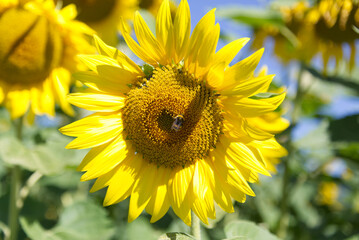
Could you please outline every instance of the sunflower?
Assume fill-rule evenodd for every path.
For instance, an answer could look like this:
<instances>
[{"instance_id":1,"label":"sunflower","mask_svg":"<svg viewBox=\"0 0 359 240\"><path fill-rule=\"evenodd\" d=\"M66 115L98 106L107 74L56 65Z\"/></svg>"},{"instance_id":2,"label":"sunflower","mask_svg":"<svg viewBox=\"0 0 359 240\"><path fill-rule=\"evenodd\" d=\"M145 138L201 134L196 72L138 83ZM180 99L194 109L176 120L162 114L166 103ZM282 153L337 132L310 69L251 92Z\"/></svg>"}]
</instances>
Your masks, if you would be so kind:
<instances>
[{"instance_id":1,"label":"sunflower","mask_svg":"<svg viewBox=\"0 0 359 240\"><path fill-rule=\"evenodd\" d=\"M199 22L191 34L191 23L189 6L186 0L181 0L173 22L170 12L169 0L164 0L160 8L156 20L156 38L151 32L138 12L134 19L134 29L139 43L132 39L122 21L121 30L125 40L132 51L146 63L141 69L125 55L116 49L108 46L95 35L95 40L99 55L80 55L81 60L93 71L76 73L74 77L90 87L83 92L68 95L68 100L74 105L96 112L84 118L61 128L62 134L77 137L66 147L80 149L91 148L77 169L85 172L80 180L97 179L92 187L91 192L108 187L104 203L105 207L130 197L128 220L133 221L145 210L152 215L151 222L155 222L164 216L170 207L186 224L191 225L191 210L207 225L209 218L215 218L214 201L226 212L233 212L232 198L239 202L245 202L246 195L255 196L248 182L257 182L259 173L270 176L263 153L267 150L277 153L283 150L270 132L255 127L251 120L272 112L279 107L285 96L285 92L267 97L258 94L267 90L274 75L254 76L254 71L263 53L262 49L232 66L228 66L238 52L250 39L244 38L233 41L216 52L220 29L219 24L215 24L215 10L208 12Z\"/></svg>"},{"instance_id":2,"label":"sunflower","mask_svg":"<svg viewBox=\"0 0 359 240\"><path fill-rule=\"evenodd\" d=\"M75 4L79 11L77 19L87 24L96 31L99 36L108 44L114 46L118 43L117 32L118 34L118 24L120 20L120 16L127 20L132 18L135 11L138 7L138 0L105 0L107 1L100 0L62 0L63 4L66 6L70 4Z\"/></svg>"},{"instance_id":3,"label":"sunflower","mask_svg":"<svg viewBox=\"0 0 359 240\"><path fill-rule=\"evenodd\" d=\"M66 99L71 81L71 71L81 71L81 64L75 56L79 53L89 53L90 46L84 38L84 33L93 34L92 30L82 23L72 20L76 14L75 6L69 6L59 11L55 10L52 0L35 0L24 3L11 1L1 1L0 6L1 11L0 26L0 59L2 63L0 67L0 103L4 103L13 119L22 116L30 109L29 116L46 114L53 117L55 113L55 103L59 104L62 110L69 115L73 115L73 109Z\"/></svg>"},{"instance_id":4,"label":"sunflower","mask_svg":"<svg viewBox=\"0 0 359 240\"><path fill-rule=\"evenodd\" d=\"M359 28L359 2L350 0L321 0L318 5L314 6L308 14L307 19L310 22L315 26L315 32L316 36L319 40L319 51L322 55L324 67L326 68L330 58L335 58L337 66L343 58L343 49L342 51L343 44L348 44L351 48L351 53L348 61L349 69L352 70L355 65L355 58L356 52L355 41L359 38L359 34L354 29L354 27Z\"/></svg>"},{"instance_id":5,"label":"sunflower","mask_svg":"<svg viewBox=\"0 0 359 240\"><path fill-rule=\"evenodd\" d=\"M297 39L295 43L289 41L276 26L258 28L254 30L255 37L255 41L253 45L256 48L263 45L263 41L269 36L273 37L275 42L274 49L275 54L285 63L291 60L299 60L307 64L315 55L321 54L325 71L330 58L335 59L337 66L343 58L343 52L342 48L344 44L348 44L351 48L351 54L348 60L350 70L352 70L355 64L355 53L356 55L355 41L359 36L352 27L359 27L359 19L358 2L347 0L321 0L318 4L311 6L306 2L301 1L291 7L284 7L280 8L284 21L286 27L294 34Z\"/></svg>"},{"instance_id":6,"label":"sunflower","mask_svg":"<svg viewBox=\"0 0 359 240\"><path fill-rule=\"evenodd\" d=\"M255 49L263 46L264 41L268 36L273 37L274 41L274 53L279 57L282 62L286 64L292 60L298 60L302 62L308 63L317 53L318 44L314 34L314 25L309 23L305 19L305 17L310 8L308 3L302 1L291 7L286 6L279 8L279 10L283 18L286 29L287 28L293 33L297 41L289 41L287 36L285 36L278 26L269 25L254 29L254 41L252 45Z\"/></svg>"},{"instance_id":7,"label":"sunflower","mask_svg":"<svg viewBox=\"0 0 359 240\"><path fill-rule=\"evenodd\" d=\"M140 0L139 2L139 6L141 9L145 9L150 12L153 16L157 16L158 11L161 4L163 0ZM174 19L176 10L176 6L174 2L172 1L170 1L170 6L172 19Z\"/></svg>"},{"instance_id":8,"label":"sunflower","mask_svg":"<svg viewBox=\"0 0 359 240\"><path fill-rule=\"evenodd\" d=\"M321 182L319 186L318 193L319 191L318 199L317 199L320 204L334 207L340 207L340 204L338 200L339 196L340 189L337 183L333 182Z\"/></svg>"}]
</instances>

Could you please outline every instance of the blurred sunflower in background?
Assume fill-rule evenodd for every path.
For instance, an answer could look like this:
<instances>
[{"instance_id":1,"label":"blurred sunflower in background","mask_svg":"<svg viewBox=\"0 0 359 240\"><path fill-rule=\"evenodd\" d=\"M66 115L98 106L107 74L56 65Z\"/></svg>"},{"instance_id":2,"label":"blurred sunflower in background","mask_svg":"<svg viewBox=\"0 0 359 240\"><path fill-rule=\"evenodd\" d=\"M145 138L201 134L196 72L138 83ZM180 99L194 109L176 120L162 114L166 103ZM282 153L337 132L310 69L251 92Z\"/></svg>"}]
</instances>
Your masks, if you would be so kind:
<instances>
[{"instance_id":1,"label":"blurred sunflower in background","mask_svg":"<svg viewBox=\"0 0 359 240\"><path fill-rule=\"evenodd\" d=\"M139 8L141 9L145 9L150 12L153 16L157 16L158 11L161 4L163 0L139 0ZM169 1L171 13L172 19L174 19L175 18L176 8L174 1Z\"/></svg>"},{"instance_id":2,"label":"blurred sunflower in background","mask_svg":"<svg viewBox=\"0 0 359 240\"><path fill-rule=\"evenodd\" d=\"M311 7L308 2L302 1L290 7L281 7L280 11L283 17L285 27L289 29L294 35L297 41L293 41L283 34L279 27L273 25L260 27L254 29L255 39L253 45L256 48L263 45L264 40L269 36L273 37L275 42L274 51L277 56L286 64L291 60L298 60L307 64L317 53L322 55L324 70L326 69L330 58L335 58L337 67L343 57L343 45L346 44L351 47L351 53L349 59L346 59L350 70L352 70L355 64L355 59L356 49L354 44L359 35L355 30L359 25L359 20L358 1L346 0L322 0Z\"/></svg>"},{"instance_id":3,"label":"blurred sunflower in background","mask_svg":"<svg viewBox=\"0 0 359 240\"><path fill-rule=\"evenodd\" d=\"M75 56L79 53L92 53L92 48L85 39L85 34L93 34L92 30L82 23L73 20L76 16L76 9L72 5L57 11L52 0L34 0L32 1L1 1L0 6L1 11L0 26L0 103L4 104L13 119L22 116L29 110L30 116L46 114L53 117L55 113L55 103L59 104L62 110L69 115L73 115L73 109L66 99L71 83L71 72L85 69Z\"/></svg>"},{"instance_id":4,"label":"blurred sunflower in background","mask_svg":"<svg viewBox=\"0 0 359 240\"><path fill-rule=\"evenodd\" d=\"M280 27L271 25L270 24L266 26L254 28L254 39L252 45L253 49L257 49L264 45L264 42L267 37L273 37L274 41L274 52L285 64L293 60L298 60L307 63L316 55L317 51L316 43L313 29L313 25L305 21L305 16L309 8L309 4L306 2L299 2L294 7L283 6L279 9L286 28L287 28L294 34L295 40L289 38L282 32ZM307 45L309 44L315 44L313 45Z\"/></svg>"},{"instance_id":5,"label":"blurred sunflower in background","mask_svg":"<svg viewBox=\"0 0 359 240\"><path fill-rule=\"evenodd\" d=\"M96 31L99 37L107 44L114 46L116 46L118 42L118 28L121 17L126 21L133 20L134 12L139 9L144 9L150 12L154 16L156 16L159 8L163 0L105 0L107 1L99 0L62 0L62 4L66 6L70 4L75 4L79 12L77 19L87 24ZM170 2L172 16L174 17L174 14L176 7L174 3Z\"/></svg>"},{"instance_id":6,"label":"blurred sunflower in background","mask_svg":"<svg viewBox=\"0 0 359 240\"><path fill-rule=\"evenodd\" d=\"M105 0L107 1L99 0L62 0L62 4L66 6L70 4L75 4L77 8L79 13L76 19L83 22L87 24L96 31L99 36L109 45L116 46L118 42L117 34L118 32L118 25L121 17L127 20L131 19L134 13L138 8L138 0Z\"/></svg>"},{"instance_id":7,"label":"blurred sunflower in background","mask_svg":"<svg viewBox=\"0 0 359 240\"><path fill-rule=\"evenodd\" d=\"M83 92L69 95L68 99L74 105L95 112L89 116L61 128L63 134L76 137L67 147L79 149L92 148L77 169L85 172L80 180L97 179L90 191L93 192L108 186L104 202L105 206L117 203L129 197L130 201L128 220L132 221L138 217L144 209L152 215L151 222L155 222L164 216L170 207L186 224L191 225L191 210L207 225L209 218L216 218L214 201L226 212L233 212L232 198L239 202L244 202L247 195L255 195L248 183L258 182L259 174L270 176L268 160L287 154L271 133L284 128L282 122L276 124L279 117L270 115L284 100L285 92L263 96L259 93L266 92L274 76L263 74L254 77L254 72L263 53L263 49L230 67L229 64L249 39L244 38L233 41L216 52L220 29L219 24L215 24L215 15L213 10L206 14L197 25L191 35L191 20L189 7L186 0L181 1L174 19L172 19L169 0L164 0L160 8L156 20L156 38L152 33L139 13L135 14L134 29L139 43L132 39L123 20L120 26L124 38L130 49L147 64L141 68L120 51L107 45L95 35L95 43L100 55L80 55L81 60L93 71L79 72L73 76L89 87ZM257 128L260 119L267 124Z\"/></svg>"},{"instance_id":8,"label":"blurred sunflower in background","mask_svg":"<svg viewBox=\"0 0 359 240\"><path fill-rule=\"evenodd\" d=\"M317 201L322 205L325 205L334 207L339 208L340 206L340 204L338 200L339 196L340 189L337 183L333 182L322 182L319 186L318 193L319 193Z\"/></svg>"},{"instance_id":9,"label":"blurred sunflower in background","mask_svg":"<svg viewBox=\"0 0 359 240\"><path fill-rule=\"evenodd\" d=\"M316 36L319 40L319 51L321 52L323 60L324 68L326 68L330 58L335 58L337 67L343 56L343 49L342 51L343 44L348 44L351 48L351 53L348 60L349 64L349 69L352 70L355 65L355 58L356 52L355 41L359 38L359 34L355 30L355 28L359 28L359 2L352 0L321 0L317 5L312 8L308 14L308 21L312 23L315 27L315 32Z\"/></svg>"}]
</instances>

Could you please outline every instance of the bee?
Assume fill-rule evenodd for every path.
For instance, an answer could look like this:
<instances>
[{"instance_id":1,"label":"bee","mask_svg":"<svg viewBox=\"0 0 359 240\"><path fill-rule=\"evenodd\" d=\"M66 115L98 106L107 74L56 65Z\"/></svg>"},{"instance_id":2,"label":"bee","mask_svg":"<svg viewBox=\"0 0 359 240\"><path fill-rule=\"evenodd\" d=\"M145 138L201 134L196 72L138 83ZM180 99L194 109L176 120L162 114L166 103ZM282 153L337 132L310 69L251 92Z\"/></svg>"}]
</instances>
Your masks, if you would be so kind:
<instances>
[{"instance_id":1,"label":"bee","mask_svg":"<svg viewBox=\"0 0 359 240\"><path fill-rule=\"evenodd\" d=\"M172 122L171 130L173 130L178 131L182 126L184 119L183 115L182 114L178 114L174 119L173 124Z\"/></svg>"}]
</instances>

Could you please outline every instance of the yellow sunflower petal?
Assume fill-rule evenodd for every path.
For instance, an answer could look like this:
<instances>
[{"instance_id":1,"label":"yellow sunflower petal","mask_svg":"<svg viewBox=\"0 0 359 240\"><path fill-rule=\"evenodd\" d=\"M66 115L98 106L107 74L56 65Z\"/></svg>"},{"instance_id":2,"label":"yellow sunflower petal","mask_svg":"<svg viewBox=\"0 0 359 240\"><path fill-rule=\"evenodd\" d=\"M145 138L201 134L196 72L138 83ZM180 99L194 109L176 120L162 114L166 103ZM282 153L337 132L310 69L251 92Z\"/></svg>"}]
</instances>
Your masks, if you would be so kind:
<instances>
[{"instance_id":1,"label":"yellow sunflower petal","mask_svg":"<svg viewBox=\"0 0 359 240\"><path fill-rule=\"evenodd\" d=\"M271 98L263 99L255 99L236 97L231 97L223 101L223 105L231 112L236 116L251 117L255 117L274 111L281 103L284 99L285 93L279 95Z\"/></svg>"},{"instance_id":2,"label":"yellow sunflower petal","mask_svg":"<svg viewBox=\"0 0 359 240\"><path fill-rule=\"evenodd\" d=\"M262 92L265 92L268 88L275 75L267 75L265 76L247 79L243 81L238 81L232 85L221 90L221 94L227 96L232 96L236 95L248 97L248 96L252 96Z\"/></svg>"},{"instance_id":3,"label":"yellow sunflower petal","mask_svg":"<svg viewBox=\"0 0 359 240\"><path fill-rule=\"evenodd\" d=\"M105 65L117 67L120 67L115 59L102 55L78 55L78 58L85 64L93 71L97 73L98 66Z\"/></svg>"},{"instance_id":4,"label":"yellow sunflower petal","mask_svg":"<svg viewBox=\"0 0 359 240\"><path fill-rule=\"evenodd\" d=\"M41 106L42 114L47 114L50 116L54 116L55 114L55 101L52 89L53 89L51 85L50 86L50 81L45 81L40 89L41 99Z\"/></svg>"},{"instance_id":5,"label":"yellow sunflower petal","mask_svg":"<svg viewBox=\"0 0 359 240\"><path fill-rule=\"evenodd\" d=\"M95 44L98 51L101 54L117 60L118 65L122 68L131 72L138 76L142 76L144 75L142 71L137 64L133 62L133 61L120 51L117 49L106 44L96 35L94 35Z\"/></svg>"},{"instance_id":6,"label":"yellow sunflower petal","mask_svg":"<svg viewBox=\"0 0 359 240\"><path fill-rule=\"evenodd\" d=\"M103 93L107 93L113 95L119 95L124 96L124 92L125 94L129 89L128 85L122 84L115 84L117 83L112 81L118 79L112 79L114 80L110 81L106 78L99 76L97 73L90 71L86 72L78 72L74 74L73 73L73 78L80 81L85 85L90 88L96 91Z\"/></svg>"},{"instance_id":7,"label":"yellow sunflower petal","mask_svg":"<svg viewBox=\"0 0 359 240\"><path fill-rule=\"evenodd\" d=\"M76 6L75 4L70 4L64 7L65 8L60 9L59 13L67 20L71 20L75 19L77 15L77 11Z\"/></svg>"},{"instance_id":8,"label":"yellow sunflower petal","mask_svg":"<svg viewBox=\"0 0 359 240\"><path fill-rule=\"evenodd\" d=\"M120 30L128 46L139 58L148 63L154 66L156 66L158 62L157 59L152 56L153 55L148 54L146 50L144 49L134 41L127 30L123 19L121 17L120 26Z\"/></svg>"},{"instance_id":9,"label":"yellow sunflower petal","mask_svg":"<svg viewBox=\"0 0 359 240\"><path fill-rule=\"evenodd\" d=\"M33 113L39 115L43 114L42 105L42 101L41 97L42 91L42 85L40 84L37 85L31 88L30 92L31 96L31 109Z\"/></svg>"},{"instance_id":10,"label":"yellow sunflower petal","mask_svg":"<svg viewBox=\"0 0 359 240\"><path fill-rule=\"evenodd\" d=\"M207 35L211 33L212 31L212 35L214 38L219 29L218 28L214 29L215 19L215 9L213 9L204 16L199 22L196 26L189 40L189 44L188 46L184 64L184 66L192 72L195 73L196 67L198 64L197 62L200 49L207 39L206 40Z\"/></svg>"},{"instance_id":11,"label":"yellow sunflower petal","mask_svg":"<svg viewBox=\"0 0 359 240\"><path fill-rule=\"evenodd\" d=\"M130 152L134 152L132 148L128 148L128 146L124 139L120 136L115 139L104 149L95 156L96 157L91 158L89 163L83 167L82 171L86 171L81 178L82 181L93 179L105 174L110 171L122 162L129 158L134 158Z\"/></svg>"},{"instance_id":12,"label":"yellow sunflower petal","mask_svg":"<svg viewBox=\"0 0 359 240\"><path fill-rule=\"evenodd\" d=\"M5 104L6 107L9 111L12 119L18 118L19 117L23 115L27 112L30 102L30 91L27 89L19 90L21 89L17 90L12 90L7 93Z\"/></svg>"},{"instance_id":13,"label":"yellow sunflower petal","mask_svg":"<svg viewBox=\"0 0 359 240\"><path fill-rule=\"evenodd\" d=\"M224 79L224 70L227 65L224 61L222 62L220 62L212 66L209 70L207 74L206 80L209 86L213 88L213 89L217 89L222 86Z\"/></svg>"},{"instance_id":14,"label":"yellow sunflower petal","mask_svg":"<svg viewBox=\"0 0 359 240\"><path fill-rule=\"evenodd\" d=\"M219 148L218 152L221 152L227 156L229 160L233 160L233 164L239 164L242 168L246 168L264 175L270 176L270 175L255 155L256 154L247 147L244 143L238 142L233 142L229 139L226 137L222 137L221 139L221 143L219 144Z\"/></svg>"},{"instance_id":15,"label":"yellow sunflower petal","mask_svg":"<svg viewBox=\"0 0 359 240\"><path fill-rule=\"evenodd\" d=\"M219 37L220 31L220 25L216 24L211 32L207 33L209 34L202 40L206 40L201 43L201 47L199 49L197 58L198 66L195 70L195 75L199 78L203 76L203 75L207 73L209 67L215 53Z\"/></svg>"},{"instance_id":16,"label":"yellow sunflower petal","mask_svg":"<svg viewBox=\"0 0 359 240\"><path fill-rule=\"evenodd\" d=\"M121 133L123 129L122 127L122 123L120 118L114 118L114 124L109 123L105 125L101 125L96 129L89 130L84 133L80 135L66 146L66 148L73 149L73 148L82 149L95 147L103 144L110 141L116 137ZM75 126L82 123L78 123L72 128L62 130L63 132L67 132L67 134L72 135L80 130L77 128L85 128L82 126ZM98 116L91 116L91 118L95 118Z\"/></svg>"},{"instance_id":17,"label":"yellow sunflower petal","mask_svg":"<svg viewBox=\"0 0 359 240\"><path fill-rule=\"evenodd\" d=\"M63 68L56 68L58 69L54 69L51 75L51 79L53 84L55 96L55 98L59 104L61 108L66 114L70 116L74 116L74 111L69 103L66 99L66 95L70 92L69 91L68 85L69 86L71 82L71 76L69 71Z\"/></svg>"},{"instance_id":18,"label":"yellow sunflower petal","mask_svg":"<svg viewBox=\"0 0 359 240\"><path fill-rule=\"evenodd\" d=\"M219 206L225 211L230 213L235 211L234 210L232 202L231 197L229 194L228 186L227 183L217 171L218 171L213 165L213 159L211 159L208 163L208 170L207 174L212 176L209 177L209 178L214 199Z\"/></svg>"},{"instance_id":19,"label":"yellow sunflower petal","mask_svg":"<svg viewBox=\"0 0 359 240\"><path fill-rule=\"evenodd\" d=\"M81 135L86 134L90 131L96 131L96 129L106 127L104 128L110 127L114 125L121 124L120 126L122 126L121 121L121 114L119 113L94 113L84 118L71 123L59 129L60 132L66 135L71 136L77 136ZM86 131L83 130L86 129Z\"/></svg>"},{"instance_id":20,"label":"yellow sunflower petal","mask_svg":"<svg viewBox=\"0 0 359 240\"><path fill-rule=\"evenodd\" d=\"M187 192L190 191L194 169L193 165L184 168L180 167L173 170L169 183L169 196L172 208L177 215L188 225L190 225L190 210L192 205L190 201L192 199L186 199Z\"/></svg>"},{"instance_id":21,"label":"yellow sunflower petal","mask_svg":"<svg viewBox=\"0 0 359 240\"><path fill-rule=\"evenodd\" d=\"M235 40L222 48L216 53L214 57L213 64L224 62L224 66L228 66L230 63L241 49L245 46L250 39L248 38L241 38L236 40Z\"/></svg>"},{"instance_id":22,"label":"yellow sunflower petal","mask_svg":"<svg viewBox=\"0 0 359 240\"><path fill-rule=\"evenodd\" d=\"M136 79L137 79L138 75L126 70L116 66L103 65L99 65L98 67L97 65L97 71L99 75L100 76L108 81L121 86L127 93L128 90L129 89L125 87L129 84L133 84Z\"/></svg>"},{"instance_id":23,"label":"yellow sunflower petal","mask_svg":"<svg viewBox=\"0 0 359 240\"><path fill-rule=\"evenodd\" d=\"M170 175L170 172L165 168L161 167L157 167L156 170L156 174L155 174L158 181L157 186L153 191L151 199L149 203L146 208L146 211L152 215L150 222L153 223L157 221L165 215L168 210L170 206L170 202L168 196L168 183Z\"/></svg>"},{"instance_id":24,"label":"yellow sunflower petal","mask_svg":"<svg viewBox=\"0 0 359 240\"><path fill-rule=\"evenodd\" d=\"M131 194L134 184L138 177L141 172L143 163L142 157L138 155L134 155L133 159L128 159L128 162L123 162L111 172L106 174L112 175L110 179L109 179L107 183L104 182L102 183L108 185L108 187L104 201L103 205L106 206L119 202L127 198ZM105 173L104 177L106 177Z\"/></svg>"},{"instance_id":25,"label":"yellow sunflower petal","mask_svg":"<svg viewBox=\"0 0 359 240\"><path fill-rule=\"evenodd\" d=\"M255 69L259 62L264 51L263 47L250 56L243 60L228 68L225 72L225 76L226 82L222 85L222 89L234 84L236 81L245 80L253 76Z\"/></svg>"},{"instance_id":26,"label":"yellow sunflower petal","mask_svg":"<svg viewBox=\"0 0 359 240\"><path fill-rule=\"evenodd\" d=\"M208 171L208 166L204 160L199 160L201 161L197 161L195 170L193 178L193 190L194 196L193 210L196 214L204 223L208 224L208 217L215 218L215 213L213 201L213 193L210 187L210 180L207 173Z\"/></svg>"},{"instance_id":27,"label":"yellow sunflower petal","mask_svg":"<svg viewBox=\"0 0 359 240\"><path fill-rule=\"evenodd\" d=\"M142 177L137 179L133 188L131 195L129 208L128 221L131 222L137 218L145 208L149 202L151 198L152 194L154 188L156 188L158 183L158 179L156 175L157 171L156 170L157 166L153 164L145 164L139 173Z\"/></svg>"},{"instance_id":28,"label":"yellow sunflower petal","mask_svg":"<svg viewBox=\"0 0 359 240\"><path fill-rule=\"evenodd\" d=\"M252 139L261 140L266 140L273 137L273 134L270 133L255 126L256 125L252 126L247 120L251 118L242 118L234 116L230 114L224 114L226 121L224 122L225 126L226 129L231 132L231 135L234 135L236 139L237 138L245 138L246 135Z\"/></svg>"},{"instance_id":29,"label":"yellow sunflower petal","mask_svg":"<svg viewBox=\"0 0 359 240\"><path fill-rule=\"evenodd\" d=\"M69 95L68 94L67 100L72 104L79 107L86 109L90 111L105 112L112 112L117 111L123 108L125 99L123 97L105 94L89 93L74 93Z\"/></svg>"},{"instance_id":30,"label":"yellow sunflower petal","mask_svg":"<svg viewBox=\"0 0 359 240\"><path fill-rule=\"evenodd\" d=\"M182 0L180 3L178 8L176 14L174 22L174 36L176 55L176 63L178 63L184 57L189 41L190 32L191 28L191 19L189 6L187 0Z\"/></svg>"},{"instance_id":31,"label":"yellow sunflower petal","mask_svg":"<svg viewBox=\"0 0 359 240\"><path fill-rule=\"evenodd\" d=\"M156 21L156 36L163 49L165 49L166 55L167 55L166 59L168 60L161 62L162 65L169 64L170 64L172 59L173 59L174 38L172 18L171 16L170 5L168 0L164 0L161 5L159 9Z\"/></svg>"},{"instance_id":32,"label":"yellow sunflower petal","mask_svg":"<svg viewBox=\"0 0 359 240\"><path fill-rule=\"evenodd\" d=\"M280 113L276 112L271 112L273 113L268 113L258 117L254 118L246 118L249 123L257 128L261 129L268 132L274 133L278 133L284 131L290 124L290 122L286 119L281 117Z\"/></svg>"},{"instance_id":33,"label":"yellow sunflower petal","mask_svg":"<svg viewBox=\"0 0 359 240\"><path fill-rule=\"evenodd\" d=\"M232 162L228 161L228 159L233 159L230 157L222 155L224 153L218 153L219 151L215 151L217 152L213 152L213 156L215 156L214 166L218 171L218 173L223 177L228 184L228 185L233 187L239 190L243 193L250 194L248 195L254 196L254 193L245 179L240 170L235 167ZM224 148L219 150L221 151L225 151L224 150Z\"/></svg>"},{"instance_id":34,"label":"yellow sunflower petal","mask_svg":"<svg viewBox=\"0 0 359 240\"><path fill-rule=\"evenodd\" d=\"M143 49L146 49L147 55L151 56L154 59L159 63L163 63L165 64L167 63L163 61L163 58L165 54L164 50L160 44L157 40L153 35L151 31L143 19L139 12L136 12L134 22L134 30L135 30L138 41Z\"/></svg>"},{"instance_id":35,"label":"yellow sunflower petal","mask_svg":"<svg viewBox=\"0 0 359 240\"><path fill-rule=\"evenodd\" d=\"M3 87L0 81L0 105L2 103L5 97L5 95Z\"/></svg>"}]
</instances>

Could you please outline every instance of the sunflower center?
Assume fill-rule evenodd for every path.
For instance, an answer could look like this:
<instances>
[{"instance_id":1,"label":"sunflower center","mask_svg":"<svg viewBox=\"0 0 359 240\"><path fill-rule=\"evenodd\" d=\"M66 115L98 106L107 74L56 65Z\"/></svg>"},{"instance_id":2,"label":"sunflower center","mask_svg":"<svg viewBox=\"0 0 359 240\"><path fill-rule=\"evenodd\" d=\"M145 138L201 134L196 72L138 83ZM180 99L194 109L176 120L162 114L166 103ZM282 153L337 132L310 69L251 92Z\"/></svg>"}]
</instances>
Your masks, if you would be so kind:
<instances>
[{"instance_id":1,"label":"sunflower center","mask_svg":"<svg viewBox=\"0 0 359 240\"><path fill-rule=\"evenodd\" d=\"M13 8L8 10L0 16L0 79L12 84L31 84L44 81L49 75L53 68L59 64L62 54L62 46L61 37L52 24L43 16L37 15L20 8Z\"/></svg>"},{"instance_id":2,"label":"sunflower center","mask_svg":"<svg viewBox=\"0 0 359 240\"><path fill-rule=\"evenodd\" d=\"M354 32L353 26L359 27L356 14L357 16L359 13L358 6L355 4L349 14L347 11L344 15L341 13L338 15L334 25L329 27L327 23L324 18L321 18L316 25L316 34L321 38L326 39L330 39L336 43L351 42L355 41L358 37L358 33ZM329 13L329 20L334 21L332 20Z\"/></svg>"},{"instance_id":3,"label":"sunflower center","mask_svg":"<svg viewBox=\"0 0 359 240\"><path fill-rule=\"evenodd\" d=\"M139 5L140 8L147 9L151 8L154 4L155 1L153 0L140 0Z\"/></svg>"},{"instance_id":4,"label":"sunflower center","mask_svg":"<svg viewBox=\"0 0 359 240\"><path fill-rule=\"evenodd\" d=\"M197 80L190 74L174 67L167 66L160 68L156 68L149 80L145 78L140 79L137 87L132 89L129 93L123 115L125 128L128 134L127 138L132 141L137 153L143 155L143 158L155 164L167 167L185 166L205 157L208 153L210 149L216 145L222 126L222 119L221 110L217 102L217 95L201 81Z\"/></svg>"},{"instance_id":5,"label":"sunflower center","mask_svg":"<svg viewBox=\"0 0 359 240\"><path fill-rule=\"evenodd\" d=\"M63 2L65 6L73 3L77 6L78 10L78 14L77 19L86 23L95 23L104 19L110 15L115 7L116 3L116 0L104 0L106 1L100 0L64 0Z\"/></svg>"}]
</instances>

